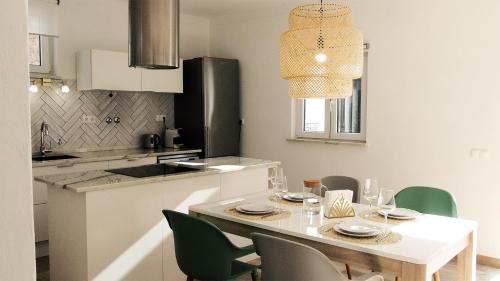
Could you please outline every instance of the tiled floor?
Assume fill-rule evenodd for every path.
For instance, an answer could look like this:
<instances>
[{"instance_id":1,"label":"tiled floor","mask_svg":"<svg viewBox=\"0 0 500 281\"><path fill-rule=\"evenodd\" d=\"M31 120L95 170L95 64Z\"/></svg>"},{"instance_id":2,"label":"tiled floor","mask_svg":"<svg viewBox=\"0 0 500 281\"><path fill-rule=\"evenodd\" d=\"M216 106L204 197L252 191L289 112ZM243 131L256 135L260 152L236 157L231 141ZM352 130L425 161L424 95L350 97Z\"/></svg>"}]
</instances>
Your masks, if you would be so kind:
<instances>
[{"instance_id":1,"label":"tiled floor","mask_svg":"<svg viewBox=\"0 0 500 281\"><path fill-rule=\"evenodd\" d=\"M477 281L500 281L500 269L484 266L479 265L477 269ZM49 260L46 256L46 258L37 259L37 281L50 281L49 270ZM456 265L450 264L443 268L440 272L441 277L441 281L453 281L457 280L456 273ZM249 273L248 276L243 276L236 281L251 281ZM363 273L362 272L354 270L353 269L353 275L358 276ZM386 280L390 281L394 280L394 276L385 276ZM344 269L344 266L339 264L338 268L342 270ZM259 262L255 261L257 263Z\"/></svg>"}]
</instances>

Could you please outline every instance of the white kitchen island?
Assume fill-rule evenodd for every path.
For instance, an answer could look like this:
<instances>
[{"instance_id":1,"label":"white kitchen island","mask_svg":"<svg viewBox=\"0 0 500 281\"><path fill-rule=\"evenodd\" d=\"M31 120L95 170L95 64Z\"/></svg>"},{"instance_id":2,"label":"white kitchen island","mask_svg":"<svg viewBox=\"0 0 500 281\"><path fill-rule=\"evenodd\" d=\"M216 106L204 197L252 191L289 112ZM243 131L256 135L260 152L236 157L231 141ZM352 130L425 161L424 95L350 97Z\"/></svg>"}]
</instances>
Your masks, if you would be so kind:
<instances>
[{"instance_id":1,"label":"white kitchen island","mask_svg":"<svg viewBox=\"0 0 500 281\"><path fill-rule=\"evenodd\" d=\"M175 258L172 233L161 211L165 208L187 213L190 205L221 200L227 198L266 190L268 186L268 169L277 166L280 162L236 157L223 157L185 162L178 164L197 168L200 170L179 174L142 178L136 178L114 174L104 171L95 171L49 176L36 177L37 180L48 184L50 257L50 275L52 281L74 280L185 280L185 276L178 269Z\"/></svg>"}]
</instances>

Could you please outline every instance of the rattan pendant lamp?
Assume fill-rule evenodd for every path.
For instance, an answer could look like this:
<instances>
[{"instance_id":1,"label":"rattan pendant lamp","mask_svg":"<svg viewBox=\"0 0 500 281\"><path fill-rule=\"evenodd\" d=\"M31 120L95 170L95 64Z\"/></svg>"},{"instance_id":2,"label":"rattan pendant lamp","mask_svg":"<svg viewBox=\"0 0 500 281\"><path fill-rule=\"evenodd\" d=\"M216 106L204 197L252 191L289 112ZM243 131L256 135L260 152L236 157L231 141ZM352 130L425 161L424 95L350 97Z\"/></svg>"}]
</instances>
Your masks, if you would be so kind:
<instances>
[{"instance_id":1,"label":"rattan pendant lamp","mask_svg":"<svg viewBox=\"0 0 500 281\"><path fill-rule=\"evenodd\" d=\"M361 77L363 72L363 36L359 30L352 26L352 11L347 5L327 4L322 1L318 4L310 4L297 7L292 10L289 15L289 29L281 35L280 44L280 65L281 77L289 81L289 96L302 99L309 98L336 99L346 98L352 96L353 80Z\"/></svg>"}]
</instances>

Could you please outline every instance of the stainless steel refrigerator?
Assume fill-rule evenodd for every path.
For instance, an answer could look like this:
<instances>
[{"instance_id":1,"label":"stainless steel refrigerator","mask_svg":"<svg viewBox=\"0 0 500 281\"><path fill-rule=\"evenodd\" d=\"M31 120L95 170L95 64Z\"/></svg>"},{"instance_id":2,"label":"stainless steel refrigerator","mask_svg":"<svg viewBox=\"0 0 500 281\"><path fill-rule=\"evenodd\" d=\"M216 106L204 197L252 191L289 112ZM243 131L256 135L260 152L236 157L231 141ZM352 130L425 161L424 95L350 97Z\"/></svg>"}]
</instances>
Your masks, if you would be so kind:
<instances>
[{"instance_id":1,"label":"stainless steel refrigerator","mask_svg":"<svg viewBox=\"0 0 500 281\"><path fill-rule=\"evenodd\" d=\"M240 106L239 65L237 60L217 58L204 57L184 61L184 93L175 95L175 108L174 106L176 128L180 128L181 140L185 147L199 148L203 150L200 156L204 158L240 155L240 133L241 129Z\"/></svg>"}]
</instances>

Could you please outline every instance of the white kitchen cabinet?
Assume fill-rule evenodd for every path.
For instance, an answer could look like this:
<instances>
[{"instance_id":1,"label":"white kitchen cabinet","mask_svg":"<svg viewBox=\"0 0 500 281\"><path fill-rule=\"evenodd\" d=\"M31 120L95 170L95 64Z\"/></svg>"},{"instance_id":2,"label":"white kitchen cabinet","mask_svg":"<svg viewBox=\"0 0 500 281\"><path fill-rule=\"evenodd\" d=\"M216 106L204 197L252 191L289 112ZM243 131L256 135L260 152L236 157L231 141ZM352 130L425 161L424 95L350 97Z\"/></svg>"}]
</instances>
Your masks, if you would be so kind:
<instances>
[{"instance_id":1,"label":"white kitchen cabinet","mask_svg":"<svg viewBox=\"0 0 500 281\"><path fill-rule=\"evenodd\" d=\"M34 205L43 204L47 203L47 185L44 183L43 183L33 180L33 203Z\"/></svg>"},{"instance_id":2,"label":"white kitchen cabinet","mask_svg":"<svg viewBox=\"0 0 500 281\"><path fill-rule=\"evenodd\" d=\"M55 241L50 244L51 280L186 280L184 276L177 266L174 252L173 235L162 212L163 208L187 213L190 205L219 200L220 180L219 175L210 175L170 181L140 184L136 186L79 193L70 190L50 187L49 192L50 237Z\"/></svg>"},{"instance_id":3,"label":"white kitchen cabinet","mask_svg":"<svg viewBox=\"0 0 500 281\"><path fill-rule=\"evenodd\" d=\"M157 157L131 157L126 159L116 160L109 161L109 169L114 169L130 167L146 165L155 164L157 163Z\"/></svg>"},{"instance_id":4,"label":"white kitchen cabinet","mask_svg":"<svg viewBox=\"0 0 500 281\"><path fill-rule=\"evenodd\" d=\"M102 50L91 49L78 52L77 57L77 86L78 90L105 90L128 91L141 91L141 69L131 68L128 65L128 54L124 52L118 52Z\"/></svg>"},{"instance_id":5,"label":"white kitchen cabinet","mask_svg":"<svg viewBox=\"0 0 500 281\"><path fill-rule=\"evenodd\" d=\"M78 52L77 57L77 86L78 90L104 90L127 91L133 91L137 92L142 91L168 93L183 93L183 74L182 59L179 69L154 69L156 70L137 68L132 68L128 66L128 54L124 52L91 49Z\"/></svg>"},{"instance_id":6,"label":"white kitchen cabinet","mask_svg":"<svg viewBox=\"0 0 500 281\"><path fill-rule=\"evenodd\" d=\"M164 69L156 70L146 69L142 69L142 91L162 92L167 93L183 93L183 60L181 59L180 63L180 67L177 69Z\"/></svg>"},{"instance_id":7,"label":"white kitchen cabinet","mask_svg":"<svg viewBox=\"0 0 500 281\"><path fill-rule=\"evenodd\" d=\"M35 242L39 242L48 240L48 206L45 202L45 204L40 204L34 205L34 220L35 238Z\"/></svg>"},{"instance_id":8,"label":"white kitchen cabinet","mask_svg":"<svg viewBox=\"0 0 500 281\"><path fill-rule=\"evenodd\" d=\"M47 184L33 180L33 194L34 214L35 236L36 242L39 242L48 240L48 229L47 216L48 212L47 190ZM37 176L52 175L86 171L108 169L108 161L104 161L100 162L95 162L74 164L70 164L71 162L57 166L37 167L33 168L33 177ZM39 254L37 250L37 257L43 256L43 254Z\"/></svg>"},{"instance_id":9,"label":"white kitchen cabinet","mask_svg":"<svg viewBox=\"0 0 500 281\"><path fill-rule=\"evenodd\" d=\"M221 199L223 199L259 192L266 191L268 187L267 174L268 176L268 168L267 167L263 168L259 168L244 170L236 172L228 173L221 174Z\"/></svg>"}]
</instances>

